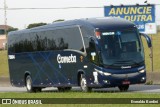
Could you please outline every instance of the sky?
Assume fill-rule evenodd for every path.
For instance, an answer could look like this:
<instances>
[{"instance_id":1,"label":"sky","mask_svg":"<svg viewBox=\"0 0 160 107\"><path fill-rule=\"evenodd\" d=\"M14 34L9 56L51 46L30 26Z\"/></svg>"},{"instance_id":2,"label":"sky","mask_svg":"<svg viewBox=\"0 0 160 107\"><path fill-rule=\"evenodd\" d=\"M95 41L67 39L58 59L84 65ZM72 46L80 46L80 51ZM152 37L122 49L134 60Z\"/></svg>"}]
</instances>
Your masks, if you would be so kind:
<instances>
[{"instance_id":1,"label":"sky","mask_svg":"<svg viewBox=\"0 0 160 107\"><path fill-rule=\"evenodd\" d=\"M68 20L84 18L99 17L104 17L104 6L114 5L118 5L122 4L127 5L135 5L136 3L140 4L144 4L144 1L146 0L6 0L7 7L10 8L55 8L74 7L103 7L101 8L85 8L59 9L32 9L12 10L7 10L7 24L11 26L19 29L23 29L27 27L29 24L34 23L38 23L42 22L47 23L51 23L56 20L61 19ZM155 4L156 4L156 21L159 26L160 24L160 0L148 0L148 3ZM1 8L4 8L4 0L0 0L0 25L4 25L4 10Z\"/></svg>"}]
</instances>

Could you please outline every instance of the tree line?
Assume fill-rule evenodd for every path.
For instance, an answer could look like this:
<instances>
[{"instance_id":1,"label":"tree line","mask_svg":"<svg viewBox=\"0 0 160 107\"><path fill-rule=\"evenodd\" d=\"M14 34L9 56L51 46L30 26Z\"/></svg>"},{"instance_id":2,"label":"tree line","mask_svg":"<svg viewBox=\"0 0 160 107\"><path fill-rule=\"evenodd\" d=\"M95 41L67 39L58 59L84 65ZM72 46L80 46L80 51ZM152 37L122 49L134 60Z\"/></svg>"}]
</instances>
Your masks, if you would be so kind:
<instances>
[{"instance_id":1,"label":"tree line","mask_svg":"<svg viewBox=\"0 0 160 107\"><path fill-rule=\"evenodd\" d=\"M44 26L42 25L47 25L47 23L39 22L41 23L33 23L28 25L26 29L30 29L35 27ZM7 33L11 32L12 31L16 31L20 29L16 28L12 27L13 28L9 28L7 31ZM64 21L64 19L60 19L53 21L53 23L57 22Z\"/></svg>"}]
</instances>

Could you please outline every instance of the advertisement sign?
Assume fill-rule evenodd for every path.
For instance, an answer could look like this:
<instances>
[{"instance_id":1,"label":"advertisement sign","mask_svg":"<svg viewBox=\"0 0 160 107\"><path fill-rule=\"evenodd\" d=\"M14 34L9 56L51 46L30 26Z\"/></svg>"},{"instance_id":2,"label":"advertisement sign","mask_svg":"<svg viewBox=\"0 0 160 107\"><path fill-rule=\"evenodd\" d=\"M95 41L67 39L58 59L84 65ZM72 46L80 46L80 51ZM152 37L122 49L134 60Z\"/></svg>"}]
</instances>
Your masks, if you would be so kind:
<instances>
[{"instance_id":1,"label":"advertisement sign","mask_svg":"<svg viewBox=\"0 0 160 107\"><path fill-rule=\"evenodd\" d=\"M129 5L125 6L124 5L120 6L105 6L104 9L104 13L106 17L120 17L133 22L135 23L140 32L143 32L149 34L156 34L157 32L155 20L155 6L153 5Z\"/></svg>"}]
</instances>

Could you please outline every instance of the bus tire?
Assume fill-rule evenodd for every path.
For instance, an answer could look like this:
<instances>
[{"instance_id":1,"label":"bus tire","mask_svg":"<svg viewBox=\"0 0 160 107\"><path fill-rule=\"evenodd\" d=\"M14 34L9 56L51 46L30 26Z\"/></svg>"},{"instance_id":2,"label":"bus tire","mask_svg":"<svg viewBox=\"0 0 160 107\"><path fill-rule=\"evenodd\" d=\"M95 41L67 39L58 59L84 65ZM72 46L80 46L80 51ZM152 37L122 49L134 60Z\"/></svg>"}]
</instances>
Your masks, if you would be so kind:
<instances>
[{"instance_id":1,"label":"bus tire","mask_svg":"<svg viewBox=\"0 0 160 107\"><path fill-rule=\"evenodd\" d=\"M92 88L87 86L87 81L84 74L81 74L80 81L80 86L82 91L85 92L91 92L92 90Z\"/></svg>"},{"instance_id":2,"label":"bus tire","mask_svg":"<svg viewBox=\"0 0 160 107\"><path fill-rule=\"evenodd\" d=\"M30 75L27 75L26 78L26 86L27 92L31 92L29 93L34 92L41 92L42 88L38 87L33 87L32 84L32 79Z\"/></svg>"},{"instance_id":3,"label":"bus tire","mask_svg":"<svg viewBox=\"0 0 160 107\"><path fill-rule=\"evenodd\" d=\"M118 86L119 90L122 92L124 92L128 90L129 89L129 85L120 85L122 86Z\"/></svg>"}]
</instances>

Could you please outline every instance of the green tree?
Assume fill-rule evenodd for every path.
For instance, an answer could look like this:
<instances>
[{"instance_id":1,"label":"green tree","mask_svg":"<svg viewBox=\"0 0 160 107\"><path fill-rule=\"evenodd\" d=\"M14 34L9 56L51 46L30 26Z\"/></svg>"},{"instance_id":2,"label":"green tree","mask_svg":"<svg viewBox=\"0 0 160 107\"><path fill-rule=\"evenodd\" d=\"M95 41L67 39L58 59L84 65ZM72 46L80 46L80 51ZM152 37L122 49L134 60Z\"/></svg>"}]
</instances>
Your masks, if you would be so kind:
<instances>
[{"instance_id":1,"label":"green tree","mask_svg":"<svg viewBox=\"0 0 160 107\"><path fill-rule=\"evenodd\" d=\"M54 21L53 22L53 23L56 22L66 21L63 19L59 19Z\"/></svg>"},{"instance_id":2,"label":"green tree","mask_svg":"<svg viewBox=\"0 0 160 107\"><path fill-rule=\"evenodd\" d=\"M19 29L17 28L12 28L14 27L10 28L7 30L7 34L8 33L12 31L17 31Z\"/></svg>"},{"instance_id":3,"label":"green tree","mask_svg":"<svg viewBox=\"0 0 160 107\"><path fill-rule=\"evenodd\" d=\"M28 29L29 29L40 26L47 25L47 23L32 23L34 24L29 24L27 28Z\"/></svg>"}]
</instances>

